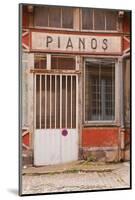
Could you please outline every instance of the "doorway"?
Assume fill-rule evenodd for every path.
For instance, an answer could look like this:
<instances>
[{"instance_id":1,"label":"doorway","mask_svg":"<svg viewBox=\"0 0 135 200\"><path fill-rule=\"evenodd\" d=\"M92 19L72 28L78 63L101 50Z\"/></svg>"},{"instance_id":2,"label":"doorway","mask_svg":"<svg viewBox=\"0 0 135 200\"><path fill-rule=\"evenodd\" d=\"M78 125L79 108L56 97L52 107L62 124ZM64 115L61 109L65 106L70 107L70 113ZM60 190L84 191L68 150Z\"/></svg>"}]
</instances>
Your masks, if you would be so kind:
<instances>
[{"instance_id":1,"label":"doorway","mask_svg":"<svg viewBox=\"0 0 135 200\"><path fill-rule=\"evenodd\" d=\"M34 165L40 166L41 165L48 165L64 163L77 160L78 158L78 75L74 74L61 74L55 73L51 74L51 73L44 74L36 73L34 78L35 82L34 91L34 105L35 110L34 119L35 128L34 129Z\"/></svg>"}]
</instances>

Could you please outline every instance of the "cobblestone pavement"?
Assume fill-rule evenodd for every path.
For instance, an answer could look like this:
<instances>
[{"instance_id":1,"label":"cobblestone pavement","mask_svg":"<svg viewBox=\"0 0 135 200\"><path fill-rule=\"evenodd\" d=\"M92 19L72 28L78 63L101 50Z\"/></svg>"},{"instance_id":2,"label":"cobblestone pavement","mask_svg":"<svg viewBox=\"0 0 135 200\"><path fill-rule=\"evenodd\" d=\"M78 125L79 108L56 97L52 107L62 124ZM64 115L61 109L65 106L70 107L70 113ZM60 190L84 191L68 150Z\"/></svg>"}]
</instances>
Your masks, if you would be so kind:
<instances>
[{"instance_id":1,"label":"cobblestone pavement","mask_svg":"<svg viewBox=\"0 0 135 200\"><path fill-rule=\"evenodd\" d=\"M89 172L83 173L85 172L69 173L56 174L38 175L24 175L22 179L22 188L23 194L45 193L52 192L76 191L91 190L105 189L120 188L129 188L130 186L130 168L129 163L122 163L117 169L113 170L110 172Z\"/></svg>"}]
</instances>

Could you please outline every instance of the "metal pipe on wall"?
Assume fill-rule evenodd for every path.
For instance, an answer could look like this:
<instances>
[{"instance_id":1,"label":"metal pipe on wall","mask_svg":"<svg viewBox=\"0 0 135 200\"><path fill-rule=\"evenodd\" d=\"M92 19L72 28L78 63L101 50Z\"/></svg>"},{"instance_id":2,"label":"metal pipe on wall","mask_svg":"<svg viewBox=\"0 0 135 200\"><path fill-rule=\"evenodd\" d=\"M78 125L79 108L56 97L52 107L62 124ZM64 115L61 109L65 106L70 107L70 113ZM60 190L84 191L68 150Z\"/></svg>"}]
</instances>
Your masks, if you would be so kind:
<instances>
[{"instance_id":1,"label":"metal pipe on wall","mask_svg":"<svg viewBox=\"0 0 135 200\"><path fill-rule=\"evenodd\" d=\"M121 105L120 103L121 107L121 121L120 125L121 123L120 132L120 143L121 153L120 160L124 160L125 154L124 156L125 144L125 128L124 113L124 72L123 74L124 66L124 59L129 57L130 55L130 53L128 53L124 54L121 58L120 63L121 70L120 77L121 85L120 89L121 93L121 103L120 101Z\"/></svg>"},{"instance_id":2,"label":"metal pipe on wall","mask_svg":"<svg viewBox=\"0 0 135 200\"><path fill-rule=\"evenodd\" d=\"M125 146L124 142L125 144L124 135L125 135L124 130L124 91L123 76L123 59L122 56L119 60L120 74L120 140L119 159L120 161L124 160L124 150Z\"/></svg>"}]
</instances>

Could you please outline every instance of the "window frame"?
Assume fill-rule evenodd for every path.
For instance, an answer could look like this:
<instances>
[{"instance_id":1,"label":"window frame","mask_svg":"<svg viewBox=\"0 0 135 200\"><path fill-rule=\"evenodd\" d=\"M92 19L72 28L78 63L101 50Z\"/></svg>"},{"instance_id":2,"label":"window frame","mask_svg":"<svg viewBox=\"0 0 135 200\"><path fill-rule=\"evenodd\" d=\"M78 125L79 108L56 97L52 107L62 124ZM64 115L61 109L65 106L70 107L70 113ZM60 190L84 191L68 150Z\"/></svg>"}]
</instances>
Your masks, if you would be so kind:
<instances>
[{"instance_id":1,"label":"window frame","mask_svg":"<svg viewBox=\"0 0 135 200\"><path fill-rule=\"evenodd\" d=\"M92 25L93 29L83 29L83 25L82 22L83 24L82 19L82 10L81 8L80 17L80 22L81 26L80 24L81 27L80 28L82 32L104 32L108 33L109 32L114 33L118 33L120 31L119 28L119 21L117 17L116 28L116 30L106 30L106 14L105 17L105 29L104 30L100 29L102 30L96 30L95 27L95 19L94 10L99 9L97 8L90 8L88 9L93 9L93 21L92 19L93 23ZM109 11L109 9L100 9L98 10L103 10L104 13L105 11L105 10ZM84 7L83 9L85 9Z\"/></svg>"},{"instance_id":2,"label":"window frame","mask_svg":"<svg viewBox=\"0 0 135 200\"><path fill-rule=\"evenodd\" d=\"M38 52L39 53L34 53L33 64L34 62L34 69L32 70L37 71L35 70L39 71L37 70L48 71L52 72L57 71L59 71L67 73L69 72L73 73L78 72L79 74L79 61L80 63L78 56L76 55L64 54L60 53L62 54L53 53L55 54L48 53L44 53ZM74 59L75 63L75 68L73 69L52 69L51 61L52 57L69 58L70 58ZM35 65L35 59L38 54L39 58L40 56L45 58L46 62L46 67L44 68L36 68Z\"/></svg>"},{"instance_id":3,"label":"window frame","mask_svg":"<svg viewBox=\"0 0 135 200\"><path fill-rule=\"evenodd\" d=\"M115 56L115 58L109 57L114 61L115 67L114 65L115 69L115 80L114 84L115 90L115 97L114 112L115 112L114 116L114 120L91 120L87 121L85 118L85 80L86 82L85 78L85 74L86 62L89 58L89 60L94 60L92 59L97 60L97 59L99 60L103 58L107 58L108 60L108 57L90 57L92 58L87 57L85 59L84 57L83 66L84 66L83 73L83 84L82 91L83 89L82 93L83 97L82 96L83 104L83 122L84 126L96 126L94 125L101 126L99 125L104 126L115 126L120 124L120 117L119 102L118 98L119 94L120 82L118 81L120 81L118 77L119 77L118 71L119 69L118 60ZM116 89L117 88L119 89Z\"/></svg>"},{"instance_id":4,"label":"window frame","mask_svg":"<svg viewBox=\"0 0 135 200\"><path fill-rule=\"evenodd\" d=\"M61 27L53 27L49 26L49 13L48 16L48 26L41 26L35 25L35 10L34 13L34 21L33 19L34 23L34 27L40 29L44 29L59 30L65 30L74 31L74 8L72 7L56 6L46 6L44 6L49 8L47 9L51 9L51 7L56 8L54 7L59 8L60 8L60 16L61 14L60 21L60 25ZM62 9L65 8L71 8L73 11L73 28L63 28L62 25L63 25L62 16Z\"/></svg>"},{"instance_id":5,"label":"window frame","mask_svg":"<svg viewBox=\"0 0 135 200\"><path fill-rule=\"evenodd\" d=\"M69 55L65 54L67 55L61 54L52 54L51 57L51 70L65 71L75 71L76 69L76 56L72 55ZM52 58L67 58L65 59L70 58L74 59L75 64L74 69L70 69L60 68L52 68Z\"/></svg>"},{"instance_id":6,"label":"window frame","mask_svg":"<svg viewBox=\"0 0 135 200\"><path fill-rule=\"evenodd\" d=\"M34 53L34 69L47 69L47 54L45 53L46 54L42 53ZM38 63L41 58L44 58L45 63L46 63L44 67L38 67L40 68L35 67L36 63L36 59L39 58L40 58L38 61Z\"/></svg>"}]
</instances>

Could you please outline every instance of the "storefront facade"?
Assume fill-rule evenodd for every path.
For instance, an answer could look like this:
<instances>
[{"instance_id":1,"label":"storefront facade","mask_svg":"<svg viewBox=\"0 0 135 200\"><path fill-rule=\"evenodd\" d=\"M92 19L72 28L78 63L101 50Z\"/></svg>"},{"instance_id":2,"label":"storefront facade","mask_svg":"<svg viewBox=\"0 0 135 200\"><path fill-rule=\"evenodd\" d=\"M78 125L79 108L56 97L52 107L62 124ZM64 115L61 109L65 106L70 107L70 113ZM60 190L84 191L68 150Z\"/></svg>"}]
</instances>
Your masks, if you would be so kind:
<instances>
[{"instance_id":1,"label":"storefront facade","mask_svg":"<svg viewBox=\"0 0 135 200\"><path fill-rule=\"evenodd\" d=\"M59 164L82 159L86 159L92 161L114 161L129 160L130 150L130 11L86 8L79 8L33 5L24 5L21 7L22 15L22 113L22 128L23 132L22 139L24 152L32 158L30 163L38 166L42 165Z\"/></svg>"}]
</instances>

